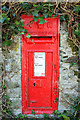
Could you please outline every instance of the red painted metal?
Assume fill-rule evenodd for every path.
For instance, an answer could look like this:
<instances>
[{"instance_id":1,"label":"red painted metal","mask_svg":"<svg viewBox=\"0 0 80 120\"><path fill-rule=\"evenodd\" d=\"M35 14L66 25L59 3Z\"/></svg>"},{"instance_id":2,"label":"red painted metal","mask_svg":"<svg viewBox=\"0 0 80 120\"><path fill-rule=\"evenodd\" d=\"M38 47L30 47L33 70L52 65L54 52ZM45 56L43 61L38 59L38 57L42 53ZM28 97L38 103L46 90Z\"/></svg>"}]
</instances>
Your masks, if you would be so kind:
<instances>
[{"instance_id":1,"label":"red painted metal","mask_svg":"<svg viewBox=\"0 0 80 120\"><path fill-rule=\"evenodd\" d=\"M51 113L49 114L53 113L54 110L58 110L58 100L55 104L56 98L60 97L58 95L58 90L59 72L59 29L60 21L59 16L55 18L46 18L47 22L43 24L39 25L38 21L35 23L33 20L32 16L22 15L21 18L22 19L24 20L24 28L27 29L28 33L32 34L31 35L31 38L26 38L26 35L21 35L22 42L21 51L22 74L22 113L25 114L31 114L33 109L36 113L36 114ZM45 75L39 76L35 76L34 73L34 64L35 60L34 59L34 54L36 53L45 53ZM34 23L31 23L32 22Z\"/></svg>"}]
</instances>

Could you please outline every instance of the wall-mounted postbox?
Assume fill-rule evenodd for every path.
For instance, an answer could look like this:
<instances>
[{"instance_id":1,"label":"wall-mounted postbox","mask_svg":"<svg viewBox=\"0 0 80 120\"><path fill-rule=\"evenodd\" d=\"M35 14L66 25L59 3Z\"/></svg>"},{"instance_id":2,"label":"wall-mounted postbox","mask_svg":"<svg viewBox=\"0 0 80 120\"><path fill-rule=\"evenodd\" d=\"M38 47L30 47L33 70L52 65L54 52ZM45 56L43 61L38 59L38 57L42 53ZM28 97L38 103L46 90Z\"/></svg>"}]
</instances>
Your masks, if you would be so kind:
<instances>
[{"instance_id":1,"label":"wall-mounted postbox","mask_svg":"<svg viewBox=\"0 0 80 120\"><path fill-rule=\"evenodd\" d=\"M32 110L34 110L36 114L51 113L49 114L53 113L53 111L58 109L58 88L59 70L59 28L60 20L58 15L56 18L47 18L45 19L47 22L43 24L39 24L39 21L36 22L36 24L33 20L32 16L24 15L22 15L21 18L24 22L24 28L27 29L27 34L25 35L21 35L22 43L21 53L22 59L21 58L22 62L22 110L23 114L31 114L32 112ZM26 37L28 33L31 34L31 37L29 38Z\"/></svg>"}]
</instances>

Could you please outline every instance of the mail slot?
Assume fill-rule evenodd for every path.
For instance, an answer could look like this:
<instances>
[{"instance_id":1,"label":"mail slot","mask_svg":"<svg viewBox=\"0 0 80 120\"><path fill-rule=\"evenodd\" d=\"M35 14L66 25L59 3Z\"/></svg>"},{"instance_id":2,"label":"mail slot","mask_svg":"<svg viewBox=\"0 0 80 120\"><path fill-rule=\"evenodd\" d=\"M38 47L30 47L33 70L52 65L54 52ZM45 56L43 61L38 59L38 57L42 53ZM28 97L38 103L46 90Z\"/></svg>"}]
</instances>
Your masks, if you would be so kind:
<instances>
[{"instance_id":1,"label":"mail slot","mask_svg":"<svg viewBox=\"0 0 80 120\"><path fill-rule=\"evenodd\" d=\"M33 21L33 17L31 16L26 15L22 15L21 18L24 22L24 28L27 29L27 34L23 35L21 35L22 44L21 47L21 57L22 75L22 113L25 114L31 114L33 109L37 115L38 114L48 113L52 114L54 110L58 110L58 90L59 72L59 30L60 20L58 15L56 18L47 18L44 20L48 21L43 24L39 24L39 20L36 22L31 23L30 21ZM28 33L31 34L31 37L29 38L26 37Z\"/></svg>"}]
</instances>

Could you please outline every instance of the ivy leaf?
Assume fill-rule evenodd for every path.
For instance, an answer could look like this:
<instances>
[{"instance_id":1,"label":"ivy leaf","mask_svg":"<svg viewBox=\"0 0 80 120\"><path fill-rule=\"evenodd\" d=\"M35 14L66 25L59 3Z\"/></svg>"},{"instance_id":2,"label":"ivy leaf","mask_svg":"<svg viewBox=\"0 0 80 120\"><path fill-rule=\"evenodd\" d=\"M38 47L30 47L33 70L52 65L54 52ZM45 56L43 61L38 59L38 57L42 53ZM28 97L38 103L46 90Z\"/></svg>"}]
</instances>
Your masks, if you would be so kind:
<instances>
[{"instance_id":1,"label":"ivy leaf","mask_svg":"<svg viewBox=\"0 0 80 120\"><path fill-rule=\"evenodd\" d=\"M54 17L53 18L57 17L59 15L57 14L52 16Z\"/></svg>"},{"instance_id":2,"label":"ivy leaf","mask_svg":"<svg viewBox=\"0 0 80 120\"><path fill-rule=\"evenodd\" d=\"M4 98L7 98L9 96L5 95Z\"/></svg>"},{"instance_id":3,"label":"ivy leaf","mask_svg":"<svg viewBox=\"0 0 80 120\"><path fill-rule=\"evenodd\" d=\"M9 101L6 103L10 104L12 102Z\"/></svg>"},{"instance_id":4,"label":"ivy leaf","mask_svg":"<svg viewBox=\"0 0 80 120\"><path fill-rule=\"evenodd\" d=\"M60 112L57 110L56 109L53 113L53 115L58 114L59 116Z\"/></svg>"},{"instance_id":5,"label":"ivy leaf","mask_svg":"<svg viewBox=\"0 0 80 120\"><path fill-rule=\"evenodd\" d=\"M57 17L55 16L57 15L53 15L53 18Z\"/></svg>"},{"instance_id":6,"label":"ivy leaf","mask_svg":"<svg viewBox=\"0 0 80 120\"><path fill-rule=\"evenodd\" d=\"M28 33L26 37L29 38L32 36L29 34Z\"/></svg>"},{"instance_id":7,"label":"ivy leaf","mask_svg":"<svg viewBox=\"0 0 80 120\"><path fill-rule=\"evenodd\" d=\"M3 41L3 46L9 46L13 43L9 40L5 40L7 41Z\"/></svg>"},{"instance_id":8,"label":"ivy leaf","mask_svg":"<svg viewBox=\"0 0 80 120\"><path fill-rule=\"evenodd\" d=\"M33 4L33 7L37 7L39 5Z\"/></svg>"},{"instance_id":9,"label":"ivy leaf","mask_svg":"<svg viewBox=\"0 0 80 120\"><path fill-rule=\"evenodd\" d=\"M33 110L32 109L32 114L35 115L35 111Z\"/></svg>"},{"instance_id":10,"label":"ivy leaf","mask_svg":"<svg viewBox=\"0 0 80 120\"><path fill-rule=\"evenodd\" d=\"M20 21L20 25L23 26L24 26L23 21Z\"/></svg>"},{"instance_id":11,"label":"ivy leaf","mask_svg":"<svg viewBox=\"0 0 80 120\"><path fill-rule=\"evenodd\" d=\"M10 21L10 18L8 16L7 21Z\"/></svg>"},{"instance_id":12,"label":"ivy leaf","mask_svg":"<svg viewBox=\"0 0 80 120\"><path fill-rule=\"evenodd\" d=\"M74 9L75 13L79 13L80 9L80 5L77 5Z\"/></svg>"},{"instance_id":13,"label":"ivy leaf","mask_svg":"<svg viewBox=\"0 0 80 120\"><path fill-rule=\"evenodd\" d=\"M20 119L23 119L24 118L24 114L23 116L20 116Z\"/></svg>"},{"instance_id":14,"label":"ivy leaf","mask_svg":"<svg viewBox=\"0 0 80 120\"><path fill-rule=\"evenodd\" d=\"M15 21L15 24L17 25L21 24L17 21Z\"/></svg>"},{"instance_id":15,"label":"ivy leaf","mask_svg":"<svg viewBox=\"0 0 80 120\"><path fill-rule=\"evenodd\" d=\"M49 17L51 17L51 16L53 13L49 11L48 12Z\"/></svg>"},{"instance_id":16,"label":"ivy leaf","mask_svg":"<svg viewBox=\"0 0 80 120\"><path fill-rule=\"evenodd\" d=\"M65 22L65 20L64 16L60 16L60 20L64 20Z\"/></svg>"},{"instance_id":17,"label":"ivy leaf","mask_svg":"<svg viewBox=\"0 0 80 120\"><path fill-rule=\"evenodd\" d=\"M45 20L43 19L40 19L39 22L39 24L43 24L48 21Z\"/></svg>"},{"instance_id":18,"label":"ivy leaf","mask_svg":"<svg viewBox=\"0 0 80 120\"><path fill-rule=\"evenodd\" d=\"M25 117L29 117L25 114L24 115Z\"/></svg>"},{"instance_id":19,"label":"ivy leaf","mask_svg":"<svg viewBox=\"0 0 80 120\"><path fill-rule=\"evenodd\" d=\"M33 18L35 22L37 22L39 18L40 17L36 17L34 16Z\"/></svg>"},{"instance_id":20,"label":"ivy leaf","mask_svg":"<svg viewBox=\"0 0 80 120\"><path fill-rule=\"evenodd\" d=\"M6 20L9 21L11 19L7 17L9 16L5 13L1 13L3 14L0 16L1 21L0 19L1 24L2 23Z\"/></svg>"},{"instance_id":21,"label":"ivy leaf","mask_svg":"<svg viewBox=\"0 0 80 120\"><path fill-rule=\"evenodd\" d=\"M80 36L80 32L78 28L74 31L74 35L75 33L79 38Z\"/></svg>"},{"instance_id":22,"label":"ivy leaf","mask_svg":"<svg viewBox=\"0 0 80 120\"><path fill-rule=\"evenodd\" d=\"M11 14L13 15L14 18L16 14L15 13Z\"/></svg>"},{"instance_id":23,"label":"ivy leaf","mask_svg":"<svg viewBox=\"0 0 80 120\"><path fill-rule=\"evenodd\" d=\"M48 17L48 13L43 13L44 17L47 18Z\"/></svg>"},{"instance_id":24,"label":"ivy leaf","mask_svg":"<svg viewBox=\"0 0 80 120\"><path fill-rule=\"evenodd\" d=\"M11 112L8 112L9 115L11 115Z\"/></svg>"},{"instance_id":25,"label":"ivy leaf","mask_svg":"<svg viewBox=\"0 0 80 120\"><path fill-rule=\"evenodd\" d=\"M36 10L33 12L32 11L33 16L39 17L38 16L38 12L40 11Z\"/></svg>"},{"instance_id":26,"label":"ivy leaf","mask_svg":"<svg viewBox=\"0 0 80 120\"><path fill-rule=\"evenodd\" d=\"M37 10L42 10L43 8L43 6L39 5L38 5L36 9Z\"/></svg>"},{"instance_id":27,"label":"ivy leaf","mask_svg":"<svg viewBox=\"0 0 80 120\"><path fill-rule=\"evenodd\" d=\"M58 100L58 98L55 98L55 104Z\"/></svg>"},{"instance_id":28,"label":"ivy leaf","mask_svg":"<svg viewBox=\"0 0 80 120\"><path fill-rule=\"evenodd\" d=\"M44 19L44 16L40 16L42 17L39 17L39 19Z\"/></svg>"},{"instance_id":29,"label":"ivy leaf","mask_svg":"<svg viewBox=\"0 0 80 120\"><path fill-rule=\"evenodd\" d=\"M6 13L2 13L2 16L6 16L7 14Z\"/></svg>"},{"instance_id":30,"label":"ivy leaf","mask_svg":"<svg viewBox=\"0 0 80 120\"><path fill-rule=\"evenodd\" d=\"M1 9L1 10L8 11L8 8L5 6L4 5Z\"/></svg>"},{"instance_id":31,"label":"ivy leaf","mask_svg":"<svg viewBox=\"0 0 80 120\"><path fill-rule=\"evenodd\" d=\"M3 88L5 89L6 87L4 84Z\"/></svg>"},{"instance_id":32,"label":"ivy leaf","mask_svg":"<svg viewBox=\"0 0 80 120\"><path fill-rule=\"evenodd\" d=\"M27 30L25 28L24 31L25 35L27 32Z\"/></svg>"},{"instance_id":33,"label":"ivy leaf","mask_svg":"<svg viewBox=\"0 0 80 120\"><path fill-rule=\"evenodd\" d=\"M6 112L6 110L3 110L3 112Z\"/></svg>"},{"instance_id":34,"label":"ivy leaf","mask_svg":"<svg viewBox=\"0 0 80 120\"><path fill-rule=\"evenodd\" d=\"M25 29L20 30L21 32L21 34L26 34L27 32L27 30Z\"/></svg>"},{"instance_id":35,"label":"ivy leaf","mask_svg":"<svg viewBox=\"0 0 80 120\"><path fill-rule=\"evenodd\" d=\"M22 6L23 8L27 7L28 3L24 2L23 1Z\"/></svg>"}]
</instances>

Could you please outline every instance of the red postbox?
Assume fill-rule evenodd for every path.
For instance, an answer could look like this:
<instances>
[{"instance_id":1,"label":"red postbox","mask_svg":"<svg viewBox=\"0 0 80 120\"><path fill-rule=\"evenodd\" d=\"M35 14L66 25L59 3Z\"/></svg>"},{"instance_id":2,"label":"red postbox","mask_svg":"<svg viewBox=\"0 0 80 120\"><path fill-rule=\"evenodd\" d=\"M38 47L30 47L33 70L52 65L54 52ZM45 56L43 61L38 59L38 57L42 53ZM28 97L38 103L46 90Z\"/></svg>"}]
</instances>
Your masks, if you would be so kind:
<instances>
[{"instance_id":1,"label":"red postbox","mask_svg":"<svg viewBox=\"0 0 80 120\"><path fill-rule=\"evenodd\" d=\"M47 18L45 19L47 22L43 24L39 24L39 21L35 22L33 21L33 17L31 16L26 15L22 15L21 18L24 22L24 28L27 29L27 34L25 35L21 35L22 43L21 52L22 60L21 64L22 62L22 113L25 114L31 114L32 112L32 110L34 110L36 114L51 113L49 114L53 113L54 110L58 110L58 89L59 71L59 30L60 20L58 15L56 18ZM32 36L29 38L25 37L28 33Z\"/></svg>"}]
</instances>

